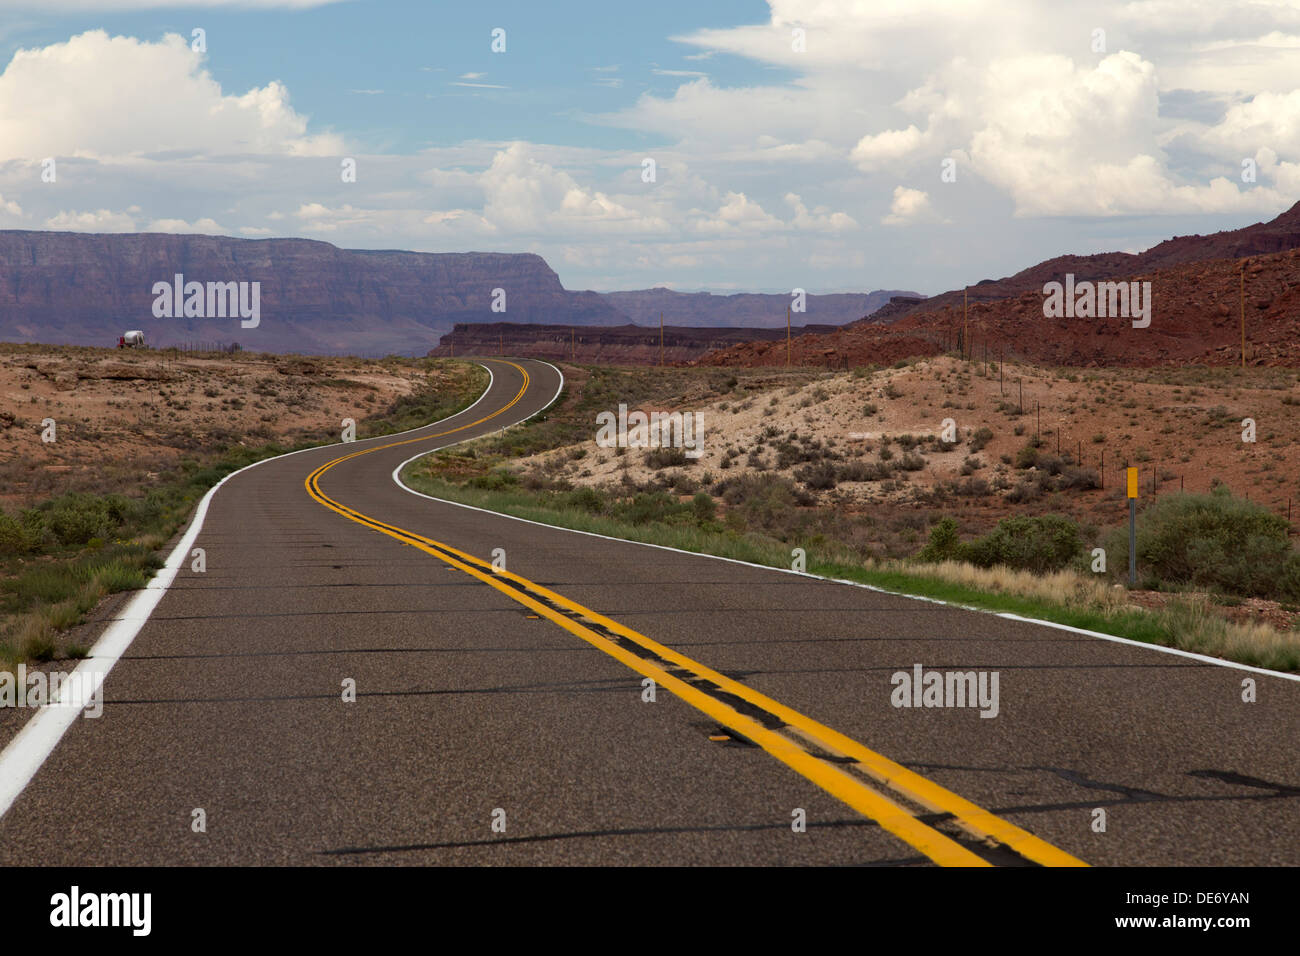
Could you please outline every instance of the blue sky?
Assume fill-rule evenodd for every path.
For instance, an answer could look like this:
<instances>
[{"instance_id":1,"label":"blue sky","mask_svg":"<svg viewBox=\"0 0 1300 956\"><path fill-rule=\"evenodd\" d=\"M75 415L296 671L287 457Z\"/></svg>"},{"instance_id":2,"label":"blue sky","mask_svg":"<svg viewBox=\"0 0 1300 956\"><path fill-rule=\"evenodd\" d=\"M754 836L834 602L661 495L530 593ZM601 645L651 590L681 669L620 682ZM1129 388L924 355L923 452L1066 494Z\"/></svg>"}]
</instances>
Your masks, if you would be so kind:
<instances>
[{"instance_id":1,"label":"blue sky","mask_svg":"<svg viewBox=\"0 0 1300 956\"><path fill-rule=\"evenodd\" d=\"M669 39L674 31L765 21L769 8L761 1L712 0L707 4L668 0L647 4L572 4L574 19L555 13L551 5L532 2L410 2L367 0L331 3L304 10L251 7L166 6L140 12L78 10L42 12L33 5L5 35L0 60L7 63L19 47L45 46L93 29L156 41L169 32L189 37L194 26L207 30L208 70L226 91L244 91L278 78L290 89L294 107L322 127L344 130L393 152L476 139L517 139L573 145L634 146L646 137L585 122L582 115L612 111L643 91L670 95L681 79L654 70L700 71L700 64L684 57L699 52ZM710 58L709 72L731 84L755 83L772 71L736 56ZM490 52L490 31L497 26L507 30L507 55ZM468 73L483 73L479 88L451 86ZM353 90L383 90L383 94L356 94ZM619 87L597 82L620 79Z\"/></svg>"},{"instance_id":2,"label":"blue sky","mask_svg":"<svg viewBox=\"0 0 1300 956\"><path fill-rule=\"evenodd\" d=\"M347 247L538 252L570 288L858 291L888 287L932 293L1016 271L1052 254L1146 248L1170 235L1232 228L1279 214L1300 196L1300 9L1241 0L1182 0L1174 17L1166 0L1085 0L1069 5L1023 0L720 0L708 3L460 3L92 0L0 0L0 228L200 232L248 237L304 236ZM506 52L489 50L494 27L506 29ZM206 52L189 49L194 27L206 30ZM343 159L356 162L356 182L340 180ZM48 159L58 164L54 183L40 178ZM641 175L647 159L657 164L652 182Z\"/></svg>"}]
</instances>

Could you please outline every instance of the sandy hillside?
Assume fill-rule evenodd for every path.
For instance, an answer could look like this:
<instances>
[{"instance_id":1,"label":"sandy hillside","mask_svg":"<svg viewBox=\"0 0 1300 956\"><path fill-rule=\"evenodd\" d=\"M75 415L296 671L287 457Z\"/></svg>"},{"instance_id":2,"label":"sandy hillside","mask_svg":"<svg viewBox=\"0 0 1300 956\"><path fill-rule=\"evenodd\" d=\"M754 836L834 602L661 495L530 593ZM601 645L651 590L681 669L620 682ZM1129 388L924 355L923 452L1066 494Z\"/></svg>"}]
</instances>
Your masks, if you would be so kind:
<instances>
[{"instance_id":1,"label":"sandy hillside","mask_svg":"<svg viewBox=\"0 0 1300 956\"><path fill-rule=\"evenodd\" d=\"M10 507L69 490L128 491L145 472L146 480L182 458L233 443L255 445L337 435L344 417L360 420L417 387L424 375L398 362L252 355L174 358L163 352L40 346L0 345L0 506ZM42 442L42 420L56 421L56 442Z\"/></svg>"},{"instance_id":2,"label":"sandy hillside","mask_svg":"<svg viewBox=\"0 0 1300 956\"><path fill-rule=\"evenodd\" d=\"M520 461L520 468L540 468L584 485L636 484L682 472L703 483L755 471L792 477L822 499L856 511L875 504L939 506L968 513L977 526L1012 512L1057 510L1109 524L1116 520L1125 462L1139 466L1143 495L1179 490L1206 491L1217 479L1284 514L1290 497L1300 522L1300 390L1295 373L1286 370L1216 371L1053 371L1007 364L1001 385L997 366L940 357L868 374L828 373L819 381L800 387L758 387L720 402L658 410L701 412L703 454L695 463L665 465L646 450L630 449L624 454L595 446L596 424L580 459L571 448ZM1037 433L1041 420L1041 466L1018 467L1017 457ZM814 464L823 459L844 476L819 489ZM960 439L954 446L938 441L945 418L954 420ZM1242 442L1243 418L1256 421L1256 442ZM1058 444L1069 487L1051 470ZM1088 488L1087 470L1098 471L1105 488Z\"/></svg>"}]
</instances>

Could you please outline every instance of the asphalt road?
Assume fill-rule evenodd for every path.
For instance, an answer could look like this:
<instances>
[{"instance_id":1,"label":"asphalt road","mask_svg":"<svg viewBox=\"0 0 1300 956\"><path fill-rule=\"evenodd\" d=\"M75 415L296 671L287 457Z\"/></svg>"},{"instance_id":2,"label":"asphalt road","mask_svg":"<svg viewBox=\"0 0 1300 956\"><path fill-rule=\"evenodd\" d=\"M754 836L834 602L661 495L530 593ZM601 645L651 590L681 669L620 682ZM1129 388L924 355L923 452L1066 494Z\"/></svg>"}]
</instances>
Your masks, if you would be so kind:
<instances>
[{"instance_id":1,"label":"asphalt road","mask_svg":"<svg viewBox=\"0 0 1300 956\"><path fill-rule=\"evenodd\" d=\"M398 487L393 469L416 454L488 432L537 412L555 396L559 375L543 362L485 360L495 374L490 392L471 410L415 433L302 452L236 474L214 496L196 544L206 550L206 572L183 569L106 679L103 717L75 720L0 821L0 864L614 864L1295 865L1300 863L1300 686L1296 682L1061 630L772 570L552 529L428 499ZM934 670L998 674L998 714L982 718L978 707L895 707L893 674ZM1242 702L1243 679L1256 681L1256 702ZM504 571L490 566L495 548L504 551Z\"/></svg>"}]
</instances>

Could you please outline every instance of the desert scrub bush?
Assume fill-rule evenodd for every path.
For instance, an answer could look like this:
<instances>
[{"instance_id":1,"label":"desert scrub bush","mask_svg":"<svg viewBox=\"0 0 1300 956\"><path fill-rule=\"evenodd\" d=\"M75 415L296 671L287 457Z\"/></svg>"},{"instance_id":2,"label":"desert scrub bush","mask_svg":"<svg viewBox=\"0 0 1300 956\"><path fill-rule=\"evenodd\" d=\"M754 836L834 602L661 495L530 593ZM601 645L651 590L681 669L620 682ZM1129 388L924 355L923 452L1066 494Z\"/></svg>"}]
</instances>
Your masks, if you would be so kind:
<instances>
[{"instance_id":1,"label":"desert scrub bush","mask_svg":"<svg viewBox=\"0 0 1300 956\"><path fill-rule=\"evenodd\" d=\"M638 493L629 500L618 502L612 510L614 516L635 525L669 521L676 516L690 511L689 507L681 504L674 496L662 491Z\"/></svg>"},{"instance_id":2,"label":"desert scrub bush","mask_svg":"<svg viewBox=\"0 0 1300 956\"><path fill-rule=\"evenodd\" d=\"M1100 488L1100 475L1095 469L1080 467L1072 465L1061 465L1057 479L1057 489L1070 489L1087 490Z\"/></svg>"},{"instance_id":3,"label":"desert scrub bush","mask_svg":"<svg viewBox=\"0 0 1300 956\"><path fill-rule=\"evenodd\" d=\"M1082 550L1082 541L1077 524L1065 516L1048 514L1041 516L1020 516L1002 519L989 534L968 542L960 542L955 520L949 517L943 519L932 530L930 540L917 556L919 560L930 562L949 560L964 561L982 568L998 566L1039 573L1059 571L1069 567Z\"/></svg>"},{"instance_id":4,"label":"desert scrub bush","mask_svg":"<svg viewBox=\"0 0 1300 956\"><path fill-rule=\"evenodd\" d=\"M981 477L975 476L964 478L953 486L953 490L956 495L964 497L986 497L992 493L992 488L989 481Z\"/></svg>"},{"instance_id":5,"label":"desert scrub bush","mask_svg":"<svg viewBox=\"0 0 1300 956\"><path fill-rule=\"evenodd\" d=\"M1226 485L1219 485L1209 494L1172 494L1158 498L1140 515L1137 525L1137 563L1143 574L1164 585L1200 587L1242 596L1294 600L1300 599L1300 556L1290 546L1287 521L1261 505L1233 497ZM1127 527L1114 528L1106 537L1106 546L1116 568L1128 567Z\"/></svg>"},{"instance_id":6,"label":"desert scrub bush","mask_svg":"<svg viewBox=\"0 0 1300 956\"><path fill-rule=\"evenodd\" d=\"M670 486L673 490L680 494L691 494L697 491L699 487L699 482L689 475L684 472L677 472L669 476Z\"/></svg>"},{"instance_id":7,"label":"desert scrub bush","mask_svg":"<svg viewBox=\"0 0 1300 956\"><path fill-rule=\"evenodd\" d=\"M815 499L805 491L797 487L790 479L779 476L773 477L748 474L725 479L712 489L715 496L721 497L730 508L743 509L766 524L782 516L794 505L807 506L813 504Z\"/></svg>"},{"instance_id":8,"label":"desert scrub bush","mask_svg":"<svg viewBox=\"0 0 1300 956\"><path fill-rule=\"evenodd\" d=\"M972 452L979 452L991 441L994 435L991 429L986 426L982 426L969 437L968 446Z\"/></svg>"},{"instance_id":9,"label":"desert scrub bush","mask_svg":"<svg viewBox=\"0 0 1300 956\"><path fill-rule=\"evenodd\" d=\"M47 530L47 526L36 511L30 511L23 514L21 518L12 516L0 509L0 557L33 553L41 549Z\"/></svg>"},{"instance_id":10,"label":"desert scrub bush","mask_svg":"<svg viewBox=\"0 0 1300 956\"><path fill-rule=\"evenodd\" d=\"M1071 564L1083 548L1078 527L1073 521L1062 515L1049 514L1040 516L1020 516L1002 519L991 533L970 543L967 555L969 562L983 568L998 565L1024 570L1042 572L1062 570Z\"/></svg>"},{"instance_id":11,"label":"desert scrub bush","mask_svg":"<svg viewBox=\"0 0 1300 956\"><path fill-rule=\"evenodd\" d=\"M816 490L826 490L833 489L837 482L837 470L832 463L825 461L820 461L815 463L803 466L795 470L794 477L805 484L809 488Z\"/></svg>"},{"instance_id":12,"label":"desert scrub bush","mask_svg":"<svg viewBox=\"0 0 1300 956\"><path fill-rule=\"evenodd\" d=\"M605 495L594 488L585 485L567 493L558 502L561 506L589 514L598 515L605 514L608 509L608 503Z\"/></svg>"},{"instance_id":13,"label":"desert scrub bush","mask_svg":"<svg viewBox=\"0 0 1300 956\"><path fill-rule=\"evenodd\" d=\"M842 482L852 482L883 481L889 478L893 470L890 466L882 462L871 462L859 460L854 460L840 466L836 472L836 480Z\"/></svg>"},{"instance_id":14,"label":"desert scrub bush","mask_svg":"<svg viewBox=\"0 0 1300 956\"><path fill-rule=\"evenodd\" d=\"M491 491L495 491L519 484L519 476L514 472L504 468L496 468L486 474L471 476L466 484L472 487Z\"/></svg>"},{"instance_id":15,"label":"desert scrub bush","mask_svg":"<svg viewBox=\"0 0 1300 956\"><path fill-rule=\"evenodd\" d=\"M1014 462L1016 469L1027 469L1033 467L1050 471L1050 461L1049 456L1041 455L1034 443L1030 442L1017 451ZM1057 460L1057 469L1059 472L1059 460Z\"/></svg>"},{"instance_id":16,"label":"desert scrub bush","mask_svg":"<svg viewBox=\"0 0 1300 956\"><path fill-rule=\"evenodd\" d=\"M944 517L931 531L928 543L917 555L918 560L929 563L952 560L962 560L964 544L960 539L957 521L951 517Z\"/></svg>"},{"instance_id":17,"label":"desert scrub bush","mask_svg":"<svg viewBox=\"0 0 1300 956\"><path fill-rule=\"evenodd\" d=\"M71 493L42 503L24 523L33 530L38 526L44 526L57 544L65 546L83 546L95 538L104 539L114 536L137 517L141 505L131 499L115 494L100 496L83 493Z\"/></svg>"},{"instance_id":18,"label":"desert scrub bush","mask_svg":"<svg viewBox=\"0 0 1300 956\"><path fill-rule=\"evenodd\" d=\"M646 465L652 469L658 470L669 467L680 467L692 463L692 459L688 458L684 449L679 447L661 446L650 449L647 453L645 459Z\"/></svg>"}]
</instances>

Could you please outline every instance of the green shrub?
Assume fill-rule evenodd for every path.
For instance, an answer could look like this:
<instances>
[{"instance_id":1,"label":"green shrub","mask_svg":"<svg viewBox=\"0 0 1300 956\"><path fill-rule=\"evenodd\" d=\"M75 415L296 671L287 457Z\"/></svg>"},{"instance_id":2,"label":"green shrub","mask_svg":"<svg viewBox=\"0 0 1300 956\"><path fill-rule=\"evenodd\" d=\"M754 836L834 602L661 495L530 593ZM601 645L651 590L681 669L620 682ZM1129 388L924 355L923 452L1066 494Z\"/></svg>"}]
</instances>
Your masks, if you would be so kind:
<instances>
[{"instance_id":1,"label":"green shrub","mask_svg":"<svg viewBox=\"0 0 1300 956\"><path fill-rule=\"evenodd\" d=\"M932 529L929 541L917 556L922 561L962 560L981 567L1003 566L1042 573L1060 570L1068 566L1082 550L1082 543L1078 528L1070 519L1060 515L1004 518L991 533L967 543L960 542L955 519L946 516Z\"/></svg>"},{"instance_id":2,"label":"green shrub","mask_svg":"<svg viewBox=\"0 0 1300 956\"><path fill-rule=\"evenodd\" d=\"M1038 458L1038 453L1035 447L1031 444L1027 444L1016 453L1015 462L1016 469L1025 469L1036 466Z\"/></svg>"},{"instance_id":3,"label":"green shrub","mask_svg":"<svg viewBox=\"0 0 1300 956\"><path fill-rule=\"evenodd\" d=\"M1233 497L1226 486L1221 485L1209 494L1174 494L1158 498L1139 517L1137 527L1137 561L1140 572L1167 585L1182 585L1221 591L1236 595L1294 600L1300 598L1300 557L1290 547L1287 521L1261 505ZM1116 568L1128 567L1127 525L1113 530L1107 539L1108 552L1116 555L1112 562Z\"/></svg>"},{"instance_id":4,"label":"green shrub","mask_svg":"<svg viewBox=\"0 0 1300 956\"><path fill-rule=\"evenodd\" d=\"M956 520L951 517L944 517L931 531L929 542L917 556L920 561L937 562L945 560L964 560L963 550L964 546L958 535L958 526Z\"/></svg>"},{"instance_id":5,"label":"green shrub","mask_svg":"<svg viewBox=\"0 0 1300 956\"><path fill-rule=\"evenodd\" d=\"M1068 566L1082 550L1082 542L1077 525L1066 516L1051 514L1040 516L1021 516L1002 519L993 532L968 544L967 558L971 563L984 567L999 565L1042 573L1060 570Z\"/></svg>"},{"instance_id":6,"label":"green shrub","mask_svg":"<svg viewBox=\"0 0 1300 956\"><path fill-rule=\"evenodd\" d=\"M0 556L28 554L40 549L43 527L40 522L22 521L0 510Z\"/></svg>"},{"instance_id":7,"label":"green shrub","mask_svg":"<svg viewBox=\"0 0 1300 956\"><path fill-rule=\"evenodd\" d=\"M684 510L683 506L672 496L663 491L637 493L630 501L621 503L617 509L617 517L634 524L646 524L663 521Z\"/></svg>"},{"instance_id":8,"label":"green shrub","mask_svg":"<svg viewBox=\"0 0 1300 956\"><path fill-rule=\"evenodd\" d=\"M581 487L567 494L565 502L569 507L591 514L605 514L606 504L603 494L591 487Z\"/></svg>"},{"instance_id":9,"label":"green shrub","mask_svg":"<svg viewBox=\"0 0 1300 956\"><path fill-rule=\"evenodd\" d=\"M511 486L517 485L519 480L517 474L507 469L497 468L484 475L478 475L469 479L468 484L473 487L491 491L496 491Z\"/></svg>"},{"instance_id":10,"label":"green shrub","mask_svg":"<svg viewBox=\"0 0 1300 956\"><path fill-rule=\"evenodd\" d=\"M93 539L110 539L119 535L125 525L138 519L142 510L140 504L121 495L98 496L81 493L71 493L43 503L24 516L24 522L31 531L48 529L57 544L68 546L84 545Z\"/></svg>"}]
</instances>

